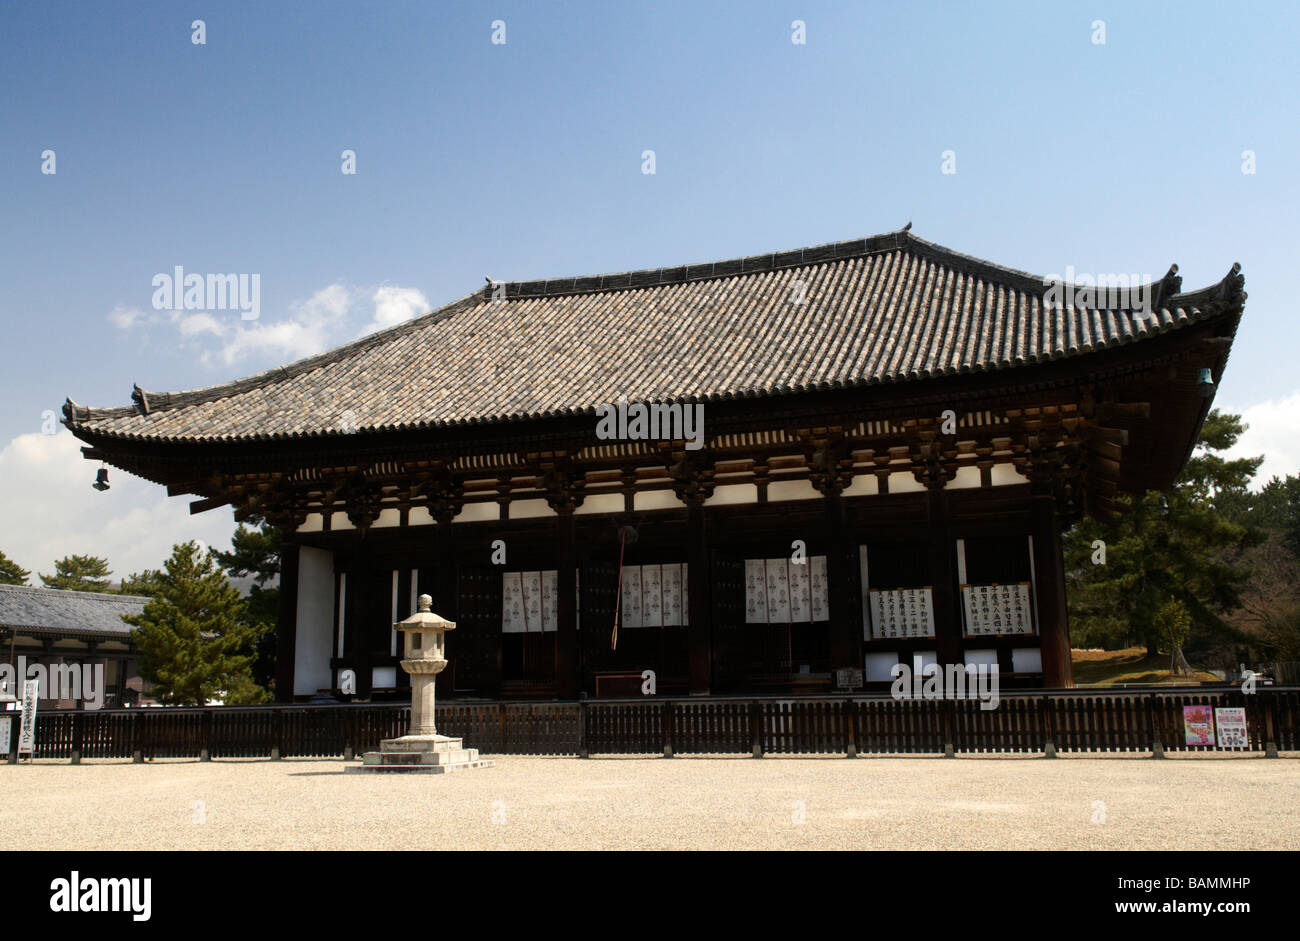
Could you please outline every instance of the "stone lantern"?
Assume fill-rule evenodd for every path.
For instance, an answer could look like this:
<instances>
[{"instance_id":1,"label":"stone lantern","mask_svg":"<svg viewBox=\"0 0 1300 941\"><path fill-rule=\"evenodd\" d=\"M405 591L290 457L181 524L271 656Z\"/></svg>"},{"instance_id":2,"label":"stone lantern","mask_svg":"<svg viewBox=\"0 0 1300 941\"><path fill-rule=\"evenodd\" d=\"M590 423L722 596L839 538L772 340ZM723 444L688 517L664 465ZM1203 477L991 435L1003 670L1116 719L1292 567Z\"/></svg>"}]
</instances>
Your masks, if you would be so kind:
<instances>
[{"instance_id":1,"label":"stone lantern","mask_svg":"<svg viewBox=\"0 0 1300 941\"><path fill-rule=\"evenodd\" d=\"M424 594L419 596L417 612L394 626L405 635L405 656L400 665L411 677L412 691L411 718L408 736L421 735L436 735L435 720L435 697L436 675L445 669L447 662L445 658L445 633L455 629L456 625L431 611L431 596Z\"/></svg>"},{"instance_id":2,"label":"stone lantern","mask_svg":"<svg viewBox=\"0 0 1300 941\"><path fill-rule=\"evenodd\" d=\"M418 599L418 610L408 618L394 625L404 636L405 658L400 661L403 669L411 676L412 694L409 729L405 736L381 741L381 751L364 753L362 766L347 769L358 771L402 771L436 773L494 766L494 761L479 759L477 749L463 747L463 740L438 734L435 727L435 693L436 677L447 665L445 654L446 632L456 629L454 624L431 611L432 598L423 593Z\"/></svg>"}]
</instances>

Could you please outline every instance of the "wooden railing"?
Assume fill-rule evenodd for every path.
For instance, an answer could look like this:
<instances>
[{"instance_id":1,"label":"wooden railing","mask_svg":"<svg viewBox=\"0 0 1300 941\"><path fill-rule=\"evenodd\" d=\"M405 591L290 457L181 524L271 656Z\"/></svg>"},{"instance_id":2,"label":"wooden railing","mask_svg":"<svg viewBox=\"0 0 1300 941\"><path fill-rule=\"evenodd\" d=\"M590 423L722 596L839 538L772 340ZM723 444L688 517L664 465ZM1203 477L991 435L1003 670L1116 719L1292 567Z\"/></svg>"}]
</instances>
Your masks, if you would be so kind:
<instances>
[{"instance_id":1,"label":"wooden railing","mask_svg":"<svg viewBox=\"0 0 1300 941\"><path fill-rule=\"evenodd\" d=\"M1047 690L1004 692L995 710L981 710L978 700L896 700L884 695L784 697L726 697L535 702L439 703L436 720L441 733L461 737L482 753L505 755L686 754L933 754L1192 751L1209 749L1184 743L1183 705L1245 706L1251 751L1300 751L1300 687L1265 687L1248 696L1235 687L1180 687L1137 691ZM410 707L404 704L175 707L37 712L36 758L146 758L353 757L405 731Z\"/></svg>"}]
</instances>

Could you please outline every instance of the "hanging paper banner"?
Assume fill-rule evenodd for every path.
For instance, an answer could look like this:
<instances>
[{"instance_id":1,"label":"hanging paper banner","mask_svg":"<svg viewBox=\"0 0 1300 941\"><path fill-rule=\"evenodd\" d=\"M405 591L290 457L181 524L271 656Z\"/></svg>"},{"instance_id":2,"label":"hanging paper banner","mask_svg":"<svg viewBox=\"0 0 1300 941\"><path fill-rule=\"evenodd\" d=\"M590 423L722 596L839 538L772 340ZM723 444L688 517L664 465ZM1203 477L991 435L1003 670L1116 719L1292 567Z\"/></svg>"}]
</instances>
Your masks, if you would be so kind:
<instances>
[{"instance_id":1,"label":"hanging paper banner","mask_svg":"<svg viewBox=\"0 0 1300 941\"><path fill-rule=\"evenodd\" d=\"M503 573L502 577L503 581L502 592L503 608L502 629L503 633L523 633L526 629L522 577L522 573Z\"/></svg>"},{"instance_id":2,"label":"hanging paper banner","mask_svg":"<svg viewBox=\"0 0 1300 941\"><path fill-rule=\"evenodd\" d=\"M873 590L869 592L874 639L884 639L907 637L934 637L934 624L931 588L923 588L888 590Z\"/></svg>"},{"instance_id":3,"label":"hanging paper banner","mask_svg":"<svg viewBox=\"0 0 1300 941\"><path fill-rule=\"evenodd\" d=\"M1027 581L1014 584L975 585L962 585L961 589L967 635L992 635L1033 634L1032 612L1030 606L1030 586Z\"/></svg>"},{"instance_id":4,"label":"hanging paper banner","mask_svg":"<svg viewBox=\"0 0 1300 941\"><path fill-rule=\"evenodd\" d=\"M787 623L790 619L790 604L787 562L785 558L766 560L767 596L767 623Z\"/></svg>"},{"instance_id":5,"label":"hanging paper banner","mask_svg":"<svg viewBox=\"0 0 1300 941\"><path fill-rule=\"evenodd\" d=\"M558 572L554 570L541 572L542 606L542 631L547 632L553 632L557 630L558 622Z\"/></svg>"},{"instance_id":6,"label":"hanging paper banner","mask_svg":"<svg viewBox=\"0 0 1300 941\"><path fill-rule=\"evenodd\" d=\"M668 564L661 567L663 615L663 625L668 626L678 626L682 624L682 600L681 565L675 564Z\"/></svg>"},{"instance_id":7,"label":"hanging paper banner","mask_svg":"<svg viewBox=\"0 0 1300 941\"><path fill-rule=\"evenodd\" d=\"M790 599L790 621L798 623L812 621L811 580L810 564L807 559L800 563L791 560L788 567Z\"/></svg>"},{"instance_id":8,"label":"hanging paper banner","mask_svg":"<svg viewBox=\"0 0 1300 941\"><path fill-rule=\"evenodd\" d=\"M642 627L658 627L663 626L663 608L661 566L657 565L645 565L640 567L642 579Z\"/></svg>"},{"instance_id":9,"label":"hanging paper banner","mask_svg":"<svg viewBox=\"0 0 1300 941\"><path fill-rule=\"evenodd\" d=\"M826 556L814 556L811 560L811 619L815 622L827 621L830 619L828 597L828 579L827 560Z\"/></svg>"},{"instance_id":10,"label":"hanging paper banner","mask_svg":"<svg viewBox=\"0 0 1300 941\"><path fill-rule=\"evenodd\" d=\"M642 617L642 583L640 567L624 567L622 575L621 588L621 601L620 626L624 628L639 628L643 626Z\"/></svg>"},{"instance_id":11,"label":"hanging paper banner","mask_svg":"<svg viewBox=\"0 0 1300 941\"><path fill-rule=\"evenodd\" d=\"M766 572L766 567L763 560L745 560L746 617L746 623L767 623Z\"/></svg>"}]
</instances>

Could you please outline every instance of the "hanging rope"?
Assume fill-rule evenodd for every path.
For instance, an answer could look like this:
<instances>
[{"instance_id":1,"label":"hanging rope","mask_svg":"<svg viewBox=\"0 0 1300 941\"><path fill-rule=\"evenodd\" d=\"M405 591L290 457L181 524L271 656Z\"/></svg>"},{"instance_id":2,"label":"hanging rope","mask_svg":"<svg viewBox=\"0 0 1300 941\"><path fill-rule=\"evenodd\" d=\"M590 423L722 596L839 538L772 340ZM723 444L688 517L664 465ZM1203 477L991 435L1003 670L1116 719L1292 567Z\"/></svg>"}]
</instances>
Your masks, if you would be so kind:
<instances>
[{"instance_id":1,"label":"hanging rope","mask_svg":"<svg viewBox=\"0 0 1300 941\"><path fill-rule=\"evenodd\" d=\"M621 594L622 574L627 531L627 527L620 527L620 552L618 570L616 609L614 615L613 629L611 637L611 650L616 650L617 645L619 620L621 605Z\"/></svg>"}]
</instances>

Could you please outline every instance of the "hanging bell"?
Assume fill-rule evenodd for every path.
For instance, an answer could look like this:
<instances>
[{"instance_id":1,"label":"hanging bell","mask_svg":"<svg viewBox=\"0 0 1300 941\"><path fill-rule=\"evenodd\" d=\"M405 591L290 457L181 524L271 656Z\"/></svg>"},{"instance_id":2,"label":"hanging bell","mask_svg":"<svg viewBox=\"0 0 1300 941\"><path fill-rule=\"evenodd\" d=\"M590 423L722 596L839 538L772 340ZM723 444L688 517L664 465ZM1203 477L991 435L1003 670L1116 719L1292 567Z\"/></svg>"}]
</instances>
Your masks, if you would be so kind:
<instances>
[{"instance_id":1,"label":"hanging bell","mask_svg":"<svg viewBox=\"0 0 1300 941\"><path fill-rule=\"evenodd\" d=\"M111 488L108 482L108 473L107 468L102 467L97 470L96 481L91 485L96 490L102 492Z\"/></svg>"}]
</instances>

